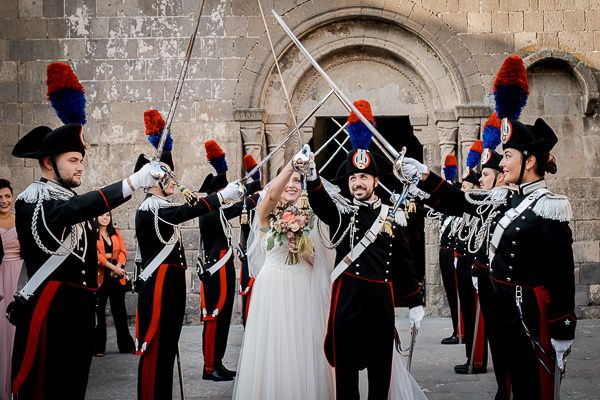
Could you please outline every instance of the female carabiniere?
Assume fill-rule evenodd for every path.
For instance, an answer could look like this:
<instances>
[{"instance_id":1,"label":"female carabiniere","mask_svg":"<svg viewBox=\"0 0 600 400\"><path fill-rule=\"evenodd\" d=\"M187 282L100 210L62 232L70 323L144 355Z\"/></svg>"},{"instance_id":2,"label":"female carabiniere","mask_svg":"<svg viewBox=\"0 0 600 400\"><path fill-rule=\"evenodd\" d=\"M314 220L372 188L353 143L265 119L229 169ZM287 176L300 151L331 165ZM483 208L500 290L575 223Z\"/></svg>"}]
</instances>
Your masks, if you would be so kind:
<instances>
[{"instance_id":1,"label":"female carabiniere","mask_svg":"<svg viewBox=\"0 0 600 400\"><path fill-rule=\"evenodd\" d=\"M554 132L541 118L532 125L525 125L518 121L503 119L501 131L504 156L501 165L507 183L518 185L518 191L512 192L504 188L464 195L417 161L406 158L401 171L409 175L421 175L420 188L430 194L429 205L447 214L459 215L465 212L480 216L489 223L489 243L490 275L494 288L492 299L499 352L506 370L506 384L510 386L514 399L553 399L555 372L555 360L564 372L563 359L573 340L576 322L574 311L575 284L572 245L573 240L569 224L571 217L571 208L567 197L553 194L546 188L545 173L556 173L556 165L550 152L558 140Z\"/></svg>"}]
</instances>

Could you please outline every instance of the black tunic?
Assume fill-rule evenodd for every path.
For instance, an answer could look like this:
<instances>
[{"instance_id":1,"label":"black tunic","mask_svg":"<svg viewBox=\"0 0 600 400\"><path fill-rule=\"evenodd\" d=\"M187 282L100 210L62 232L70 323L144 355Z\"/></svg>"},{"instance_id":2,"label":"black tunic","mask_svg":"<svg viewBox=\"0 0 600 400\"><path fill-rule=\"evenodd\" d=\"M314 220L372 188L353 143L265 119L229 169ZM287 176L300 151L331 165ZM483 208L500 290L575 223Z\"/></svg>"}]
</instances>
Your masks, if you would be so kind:
<instances>
[{"instance_id":1,"label":"black tunic","mask_svg":"<svg viewBox=\"0 0 600 400\"><path fill-rule=\"evenodd\" d=\"M18 378L20 388L13 385L13 391L18 389L19 398L30 398L36 390L46 398L84 399L92 353L97 281L97 228L92 219L120 205L130 198L123 198L121 181L98 190L79 195L42 178L44 190L51 188L37 213L37 232L42 244L53 252L59 247L44 225L42 211L47 226L55 237L62 241L68 235L75 224L83 223L83 234L76 242L75 251L82 259L70 254L40 287L29 301L29 312L46 321L40 326L33 324L31 314L27 315L17 327L13 359L13 379ZM15 204L17 232L28 276L32 277L50 256L39 247L33 234L32 223L39 195L33 194L38 183L34 183L19 196ZM33 368L21 370L24 359L34 358ZM31 335L40 335L35 347L26 345ZM44 303L49 304L44 312ZM51 192L63 193L57 196ZM38 369L44 370L43 374L39 373Z\"/></svg>"}]
</instances>

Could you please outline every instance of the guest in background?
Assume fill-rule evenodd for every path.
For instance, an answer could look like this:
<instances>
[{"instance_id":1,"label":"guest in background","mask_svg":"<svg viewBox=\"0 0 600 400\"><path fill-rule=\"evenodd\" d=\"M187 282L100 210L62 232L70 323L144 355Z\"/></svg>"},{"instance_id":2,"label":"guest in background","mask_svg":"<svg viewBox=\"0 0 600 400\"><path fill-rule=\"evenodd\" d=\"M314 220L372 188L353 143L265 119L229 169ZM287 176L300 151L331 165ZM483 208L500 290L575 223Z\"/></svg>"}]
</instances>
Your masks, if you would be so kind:
<instances>
[{"instance_id":1,"label":"guest in background","mask_svg":"<svg viewBox=\"0 0 600 400\"><path fill-rule=\"evenodd\" d=\"M107 300L110 299L110 305L117 334L117 344L120 353L133 353L135 348L133 339L128 328L125 300L126 287L130 287L125 269L127 257L127 250L122 236L119 230L113 225L111 212L106 212L98 217L99 235L97 244L98 254L98 285L97 324L95 332L94 353L97 357L103 356L106 348L106 308Z\"/></svg>"},{"instance_id":2,"label":"guest in background","mask_svg":"<svg viewBox=\"0 0 600 400\"><path fill-rule=\"evenodd\" d=\"M7 305L11 302L16 288L23 261L20 255L20 247L15 226L15 216L13 210L13 190L8 180L0 179L0 248L1 252L0 261L0 380L0 399L11 399L11 393L11 362L15 331L15 327L4 317Z\"/></svg>"}]
</instances>

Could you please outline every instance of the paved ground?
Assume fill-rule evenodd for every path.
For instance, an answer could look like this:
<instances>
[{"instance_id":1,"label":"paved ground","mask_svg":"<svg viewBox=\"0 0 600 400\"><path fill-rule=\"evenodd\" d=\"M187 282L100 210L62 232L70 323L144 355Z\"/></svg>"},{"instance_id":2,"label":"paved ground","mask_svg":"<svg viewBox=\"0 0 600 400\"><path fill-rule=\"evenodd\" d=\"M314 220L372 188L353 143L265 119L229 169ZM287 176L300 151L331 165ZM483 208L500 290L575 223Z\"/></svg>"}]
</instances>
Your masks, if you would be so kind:
<instances>
[{"instance_id":1,"label":"paved ground","mask_svg":"<svg viewBox=\"0 0 600 400\"><path fill-rule=\"evenodd\" d=\"M452 366L464 360L464 350L462 346L444 346L439 344L440 338L450 335L450 320L441 318L426 318L423 322L421 331L419 335L412 368L414 377L421 386L429 399L441 400L450 399L491 399L495 390L493 371L482 375L460 376L452 372ZM568 372L563 382L562 399L600 399L598 364L600 360L600 320L583 320L578 322L577 335L572 353L568 361ZM133 400L136 395L137 356L117 354L114 330L110 328L106 355L102 358L94 358L88 388L87 399ZM201 327L197 326L183 327L181 346L187 399L225 400L232 398L233 382L214 382L200 380L202 366L201 345ZM224 362L227 367L235 368L238 359L243 330L240 324L232 327L230 334L230 343ZM398 328L407 328L409 322L400 315L397 321ZM408 328L399 332L405 344L409 337ZM178 386L175 386L175 399L179 399Z\"/></svg>"}]
</instances>

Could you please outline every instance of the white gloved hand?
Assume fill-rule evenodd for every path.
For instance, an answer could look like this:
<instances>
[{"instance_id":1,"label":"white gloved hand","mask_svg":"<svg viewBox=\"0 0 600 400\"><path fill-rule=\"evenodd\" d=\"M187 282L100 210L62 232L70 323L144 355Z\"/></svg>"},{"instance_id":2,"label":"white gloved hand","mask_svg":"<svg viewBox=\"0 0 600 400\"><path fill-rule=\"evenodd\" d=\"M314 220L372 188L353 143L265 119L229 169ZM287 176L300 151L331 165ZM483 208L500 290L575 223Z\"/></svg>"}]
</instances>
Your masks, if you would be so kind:
<instances>
[{"instance_id":1,"label":"white gloved hand","mask_svg":"<svg viewBox=\"0 0 600 400\"><path fill-rule=\"evenodd\" d=\"M243 195L243 188L239 181L235 181L230 183L221 191L217 193L221 204L228 204L236 201L240 199Z\"/></svg>"},{"instance_id":2,"label":"white gloved hand","mask_svg":"<svg viewBox=\"0 0 600 400\"><path fill-rule=\"evenodd\" d=\"M563 340L551 339L551 343L556 353L556 356L558 364L561 370L564 368L564 364L563 360L564 354L571 346L573 342L573 340Z\"/></svg>"},{"instance_id":3,"label":"white gloved hand","mask_svg":"<svg viewBox=\"0 0 600 400\"><path fill-rule=\"evenodd\" d=\"M309 172L306 176L307 181L314 181L318 179L318 174L315 161L314 158L314 154L311 150L308 154L309 158Z\"/></svg>"},{"instance_id":4,"label":"white gloved hand","mask_svg":"<svg viewBox=\"0 0 600 400\"><path fill-rule=\"evenodd\" d=\"M428 172L428 169L426 165L410 157L406 157L402 160L401 171L406 177L412 177L416 175L421 180L422 175Z\"/></svg>"},{"instance_id":5,"label":"white gloved hand","mask_svg":"<svg viewBox=\"0 0 600 400\"><path fill-rule=\"evenodd\" d=\"M309 156L310 151L310 147L307 143L292 157L292 166L295 171L302 173L307 165L308 165L310 161Z\"/></svg>"},{"instance_id":6,"label":"white gloved hand","mask_svg":"<svg viewBox=\"0 0 600 400\"><path fill-rule=\"evenodd\" d=\"M147 162L140 170L129 176L124 182L123 188L127 188L127 192L132 192L136 190L149 188L157 184L160 182L151 175L151 164ZM123 196L127 197L125 192Z\"/></svg>"},{"instance_id":7,"label":"white gloved hand","mask_svg":"<svg viewBox=\"0 0 600 400\"><path fill-rule=\"evenodd\" d=\"M476 277L472 277L472 283L474 288L478 291L478 278Z\"/></svg>"},{"instance_id":8,"label":"white gloved hand","mask_svg":"<svg viewBox=\"0 0 600 400\"><path fill-rule=\"evenodd\" d=\"M409 311L409 317L410 325L411 329L414 325L418 331L419 328L420 330L420 323L422 320L425 314L424 308L421 306L415 306L417 307L410 308Z\"/></svg>"}]
</instances>

